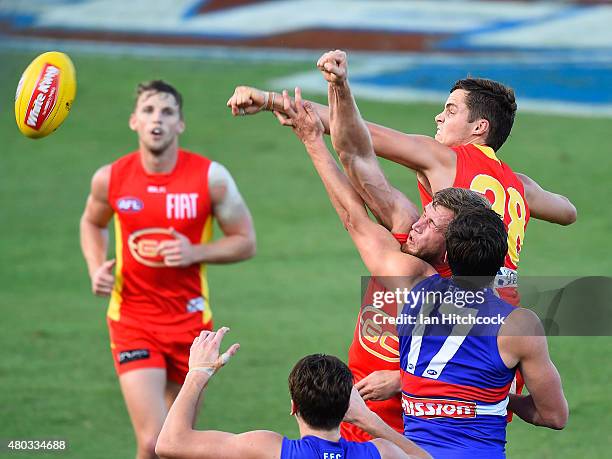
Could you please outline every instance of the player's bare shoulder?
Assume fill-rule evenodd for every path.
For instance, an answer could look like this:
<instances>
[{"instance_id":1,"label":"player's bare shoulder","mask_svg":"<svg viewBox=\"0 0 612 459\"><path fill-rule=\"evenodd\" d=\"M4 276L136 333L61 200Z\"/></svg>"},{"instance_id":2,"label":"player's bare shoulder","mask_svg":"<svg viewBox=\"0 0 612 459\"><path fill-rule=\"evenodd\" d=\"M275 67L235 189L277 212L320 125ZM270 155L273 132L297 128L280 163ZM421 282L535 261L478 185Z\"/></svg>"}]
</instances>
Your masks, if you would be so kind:
<instances>
[{"instance_id":1,"label":"player's bare shoulder","mask_svg":"<svg viewBox=\"0 0 612 459\"><path fill-rule=\"evenodd\" d=\"M233 179L230 173L226 167L216 161L212 161L208 169L208 185L211 201L214 203L222 201L227 193L229 186Z\"/></svg>"},{"instance_id":2,"label":"player's bare shoulder","mask_svg":"<svg viewBox=\"0 0 612 459\"><path fill-rule=\"evenodd\" d=\"M107 201L111 175L111 167L110 163L102 166L94 172L91 182L91 194L94 199L102 201Z\"/></svg>"},{"instance_id":3,"label":"player's bare shoulder","mask_svg":"<svg viewBox=\"0 0 612 459\"><path fill-rule=\"evenodd\" d=\"M245 202L232 176L226 167L217 162L213 161L210 165L208 171L208 185L209 193L215 216L220 222L228 222L243 218L250 215Z\"/></svg>"},{"instance_id":4,"label":"player's bare shoulder","mask_svg":"<svg viewBox=\"0 0 612 459\"><path fill-rule=\"evenodd\" d=\"M521 362L524 358L533 354L533 353L546 348L546 340L544 328L538 316L532 311L526 308L521 307L517 307L507 316L499 330L497 340L499 353L503 361L508 368L512 368Z\"/></svg>"},{"instance_id":5,"label":"player's bare shoulder","mask_svg":"<svg viewBox=\"0 0 612 459\"><path fill-rule=\"evenodd\" d=\"M517 307L507 316L503 324L500 328L498 336L502 337L517 336L544 336L544 330L541 322L538 316L534 312L529 309L521 307Z\"/></svg>"}]
</instances>

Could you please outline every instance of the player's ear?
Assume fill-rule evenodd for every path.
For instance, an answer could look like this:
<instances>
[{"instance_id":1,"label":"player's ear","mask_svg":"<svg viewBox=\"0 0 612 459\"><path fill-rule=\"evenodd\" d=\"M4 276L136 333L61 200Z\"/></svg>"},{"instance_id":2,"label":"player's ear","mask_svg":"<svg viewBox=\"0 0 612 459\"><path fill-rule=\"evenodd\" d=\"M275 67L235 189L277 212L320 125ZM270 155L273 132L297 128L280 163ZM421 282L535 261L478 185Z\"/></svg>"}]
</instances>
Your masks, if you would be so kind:
<instances>
[{"instance_id":1,"label":"player's ear","mask_svg":"<svg viewBox=\"0 0 612 459\"><path fill-rule=\"evenodd\" d=\"M180 122L179 120L178 129L177 127L178 134L182 134L184 131L186 126L184 120L181 118Z\"/></svg>"},{"instance_id":2,"label":"player's ear","mask_svg":"<svg viewBox=\"0 0 612 459\"><path fill-rule=\"evenodd\" d=\"M297 413L297 409L295 404L293 400L291 400L291 405L290 414L291 416L295 416Z\"/></svg>"},{"instance_id":3,"label":"player's ear","mask_svg":"<svg viewBox=\"0 0 612 459\"><path fill-rule=\"evenodd\" d=\"M129 119L129 127L132 131L136 131L137 129L137 123L136 116L134 112L132 112Z\"/></svg>"},{"instance_id":4,"label":"player's ear","mask_svg":"<svg viewBox=\"0 0 612 459\"><path fill-rule=\"evenodd\" d=\"M482 136L487 134L490 128L489 121L483 118L480 118L475 124L473 130L473 134L475 135Z\"/></svg>"}]
</instances>

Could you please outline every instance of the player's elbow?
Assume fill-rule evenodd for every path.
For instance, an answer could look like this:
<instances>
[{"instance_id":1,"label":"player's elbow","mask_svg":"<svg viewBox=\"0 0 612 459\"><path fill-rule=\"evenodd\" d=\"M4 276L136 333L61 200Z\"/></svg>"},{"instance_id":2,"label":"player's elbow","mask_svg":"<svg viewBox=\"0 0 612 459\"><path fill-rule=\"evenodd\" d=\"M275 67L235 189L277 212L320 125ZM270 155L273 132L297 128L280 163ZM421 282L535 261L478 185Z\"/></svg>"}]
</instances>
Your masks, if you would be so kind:
<instances>
[{"instance_id":1,"label":"player's elbow","mask_svg":"<svg viewBox=\"0 0 612 459\"><path fill-rule=\"evenodd\" d=\"M577 218L577 211L574 205L568 200L567 200L564 213L562 222L560 224L565 226L570 225L576 222Z\"/></svg>"},{"instance_id":2,"label":"player's elbow","mask_svg":"<svg viewBox=\"0 0 612 459\"><path fill-rule=\"evenodd\" d=\"M568 417L567 413L564 414L560 414L549 417L543 421L541 425L542 425L551 429L556 430L563 430L567 424Z\"/></svg>"},{"instance_id":3,"label":"player's elbow","mask_svg":"<svg viewBox=\"0 0 612 459\"><path fill-rule=\"evenodd\" d=\"M556 430L563 430L566 426L568 421L569 415L569 410L567 402L564 397L561 403L557 403L555 410L545 414L543 417L542 415L540 421L538 424L545 427Z\"/></svg>"},{"instance_id":4,"label":"player's elbow","mask_svg":"<svg viewBox=\"0 0 612 459\"><path fill-rule=\"evenodd\" d=\"M256 255L257 249L256 237L254 231L252 233L245 237L244 243L242 251L242 260L247 260L254 257Z\"/></svg>"},{"instance_id":5,"label":"player's elbow","mask_svg":"<svg viewBox=\"0 0 612 459\"><path fill-rule=\"evenodd\" d=\"M155 446L155 454L161 458L165 458L169 459L179 457L181 456L180 446L179 442L173 440L166 435L160 435Z\"/></svg>"}]
</instances>

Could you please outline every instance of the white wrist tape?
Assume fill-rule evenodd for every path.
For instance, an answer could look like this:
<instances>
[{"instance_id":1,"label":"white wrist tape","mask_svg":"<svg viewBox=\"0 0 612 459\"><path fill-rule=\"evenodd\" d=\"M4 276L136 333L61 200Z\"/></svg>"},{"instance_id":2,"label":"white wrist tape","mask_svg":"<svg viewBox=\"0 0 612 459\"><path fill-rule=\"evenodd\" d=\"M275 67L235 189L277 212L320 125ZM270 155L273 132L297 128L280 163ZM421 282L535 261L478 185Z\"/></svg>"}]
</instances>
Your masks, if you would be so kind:
<instances>
[{"instance_id":1,"label":"white wrist tape","mask_svg":"<svg viewBox=\"0 0 612 459\"><path fill-rule=\"evenodd\" d=\"M207 374L212 377L215 373L229 361L230 357L229 351L222 354L218 358L215 362L209 363L211 362L204 362L199 366L195 366L189 369L189 372L194 371L203 372Z\"/></svg>"},{"instance_id":2,"label":"white wrist tape","mask_svg":"<svg viewBox=\"0 0 612 459\"><path fill-rule=\"evenodd\" d=\"M203 367L198 367L190 368L189 371L190 372L194 371L201 372L205 373L212 377L216 372L216 368L212 366L207 366Z\"/></svg>"}]
</instances>

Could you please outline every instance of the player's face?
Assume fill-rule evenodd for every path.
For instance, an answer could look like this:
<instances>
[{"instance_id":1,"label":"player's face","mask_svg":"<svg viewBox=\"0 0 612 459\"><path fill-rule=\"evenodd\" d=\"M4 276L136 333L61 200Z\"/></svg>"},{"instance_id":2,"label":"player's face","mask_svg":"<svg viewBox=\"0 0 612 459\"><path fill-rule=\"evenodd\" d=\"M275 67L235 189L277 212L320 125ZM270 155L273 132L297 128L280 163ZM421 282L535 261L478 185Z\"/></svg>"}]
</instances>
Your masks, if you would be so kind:
<instances>
[{"instance_id":1,"label":"player's face","mask_svg":"<svg viewBox=\"0 0 612 459\"><path fill-rule=\"evenodd\" d=\"M469 121L469 111L466 102L467 91L461 89L457 89L450 94L445 104L444 110L435 117L435 121L437 126L435 137L439 142L450 147L468 144L473 138L474 130L477 120L471 123Z\"/></svg>"},{"instance_id":2,"label":"player's face","mask_svg":"<svg viewBox=\"0 0 612 459\"><path fill-rule=\"evenodd\" d=\"M425 208L420 218L413 224L407 240L401 249L405 252L422 259L431 263L439 263L443 261L446 249L445 244L445 233L449 223L454 217L454 213L450 209L440 206L433 207L431 203Z\"/></svg>"},{"instance_id":3,"label":"player's face","mask_svg":"<svg viewBox=\"0 0 612 459\"><path fill-rule=\"evenodd\" d=\"M181 117L179 107L176 100L172 94L154 91L146 91L140 95L137 101L135 109L130 118L130 128L138 133L140 144L155 155L162 155L172 144L178 144L178 135L184 131L184 123Z\"/></svg>"}]
</instances>

